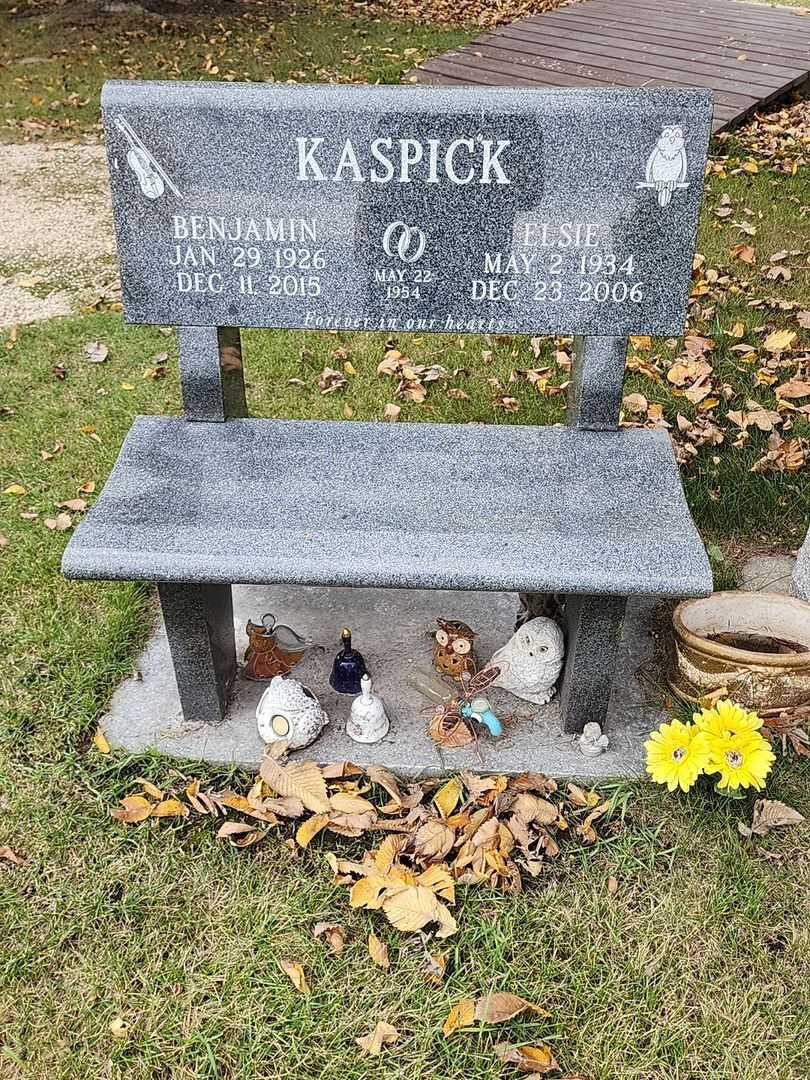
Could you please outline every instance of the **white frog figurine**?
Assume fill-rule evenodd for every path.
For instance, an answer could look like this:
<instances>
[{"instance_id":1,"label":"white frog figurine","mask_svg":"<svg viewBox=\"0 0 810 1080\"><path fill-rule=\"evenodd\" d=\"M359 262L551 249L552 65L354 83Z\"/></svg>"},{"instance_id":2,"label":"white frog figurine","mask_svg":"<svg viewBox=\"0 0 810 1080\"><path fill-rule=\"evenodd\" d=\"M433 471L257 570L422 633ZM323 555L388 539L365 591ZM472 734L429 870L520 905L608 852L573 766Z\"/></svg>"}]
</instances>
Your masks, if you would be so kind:
<instances>
[{"instance_id":1,"label":"white frog figurine","mask_svg":"<svg viewBox=\"0 0 810 1080\"><path fill-rule=\"evenodd\" d=\"M258 731L265 744L285 740L292 750L307 746L316 739L328 722L327 714L310 689L294 679L277 674L272 680L260 699L256 711Z\"/></svg>"},{"instance_id":2,"label":"white frog figurine","mask_svg":"<svg viewBox=\"0 0 810 1080\"><path fill-rule=\"evenodd\" d=\"M584 725L582 733L577 736L575 740L582 754L591 757L599 756L609 748L609 737L603 733L600 725L595 722L589 722Z\"/></svg>"},{"instance_id":3,"label":"white frog figurine","mask_svg":"<svg viewBox=\"0 0 810 1080\"><path fill-rule=\"evenodd\" d=\"M536 617L523 624L502 648L496 651L488 662L487 667L500 667L500 674L492 685L499 686L523 699L539 705L547 704L554 695L564 658L564 639L562 631L553 620L545 617Z\"/></svg>"},{"instance_id":4,"label":"white frog figurine","mask_svg":"<svg viewBox=\"0 0 810 1080\"><path fill-rule=\"evenodd\" d=\"M382 699L372 693L372 682L368 674L364 674L361 679L361 694L352 701L350 716L346 724L346 732L355 742L369 744L379 742L388 733L390 725Z\"/></svg>"}]
</instances>

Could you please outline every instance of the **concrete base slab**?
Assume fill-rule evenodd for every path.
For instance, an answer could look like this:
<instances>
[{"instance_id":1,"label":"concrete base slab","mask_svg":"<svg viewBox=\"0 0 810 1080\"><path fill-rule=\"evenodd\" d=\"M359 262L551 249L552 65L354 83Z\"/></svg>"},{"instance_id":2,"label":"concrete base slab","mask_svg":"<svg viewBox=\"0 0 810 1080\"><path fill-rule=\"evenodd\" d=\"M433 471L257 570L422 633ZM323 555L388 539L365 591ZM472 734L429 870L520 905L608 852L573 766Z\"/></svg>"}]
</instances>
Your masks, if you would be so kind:
<instances>
[{"instance_id":1,"label":"concrete base slab","mask_svg":"<svg viewBox=\"0 0 810 1080\"><path fill-rule=\"evenodd\" d=\"M595 759L581 755L572 736L562 734L558 701L539 709L499 689L489 693L496 713L504 720L505 734L496 740L483 731L478 744L451 751L436 745L425 732L432 707L409 682L415 670L431 671L432 634L438 616L462 619L478 632L476 646L482 663L512 634L518 602L515 594L268 586L234 586L233 595L238 657L247 647L244 625L268 611L324 647L310 651L292 673L314 691L328 712L330 723L318 740L299 754L326 763L350 759L360 765L383 764L399 774L414 777L461 769L512 774L531 769L554 775L593 779L637 776L643 772L643 739L666 715L654 690L637 676L640 669L658 686L664 686L664 673L656 671L650 630L654 622L655 600L632 600L628 606L611 698L608 751ZM182 715L164 627L161 623L135 664L135 672L115 693L101 727L112 745L136 752L152 748L172 756L257 768L264 748L256 730L255 708L265 686L238 676L226 720L218 724L204 724ZM377 745L360 745L349 739L344 730L352 699L332 691L327 681L343 624L352 627L354 646L364 654L377 693L383 697L392 724L388 736Z\"/></svg>"},{"instance_id":2,"label":"concrete base slab","mask_svg":"<svg viewBox=\"0 0 810 1080\"><path fill-rule=\"evenodd\" d=\"M741 589L745 591L782 593L787 595L791 594L791 579L796 562L795 558L789 555L756 555L749 558L743 565L741 571Z\"/></svg>"}]
</instances>

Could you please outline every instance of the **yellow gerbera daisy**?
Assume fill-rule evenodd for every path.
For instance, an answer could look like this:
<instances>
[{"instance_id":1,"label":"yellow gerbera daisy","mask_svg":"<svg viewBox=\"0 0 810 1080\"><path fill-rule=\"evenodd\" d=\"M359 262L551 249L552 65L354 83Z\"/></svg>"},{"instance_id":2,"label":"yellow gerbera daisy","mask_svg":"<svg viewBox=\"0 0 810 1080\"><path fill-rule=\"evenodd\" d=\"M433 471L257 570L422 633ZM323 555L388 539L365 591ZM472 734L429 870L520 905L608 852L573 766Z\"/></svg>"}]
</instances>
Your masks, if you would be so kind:
<instances>
[{"instance_id":1,"label":"yellow gerbera daisy","mask_svg":"<svg viewBox=\"0 0 810 1080\"><path fill-rule=\"evenodd\" d=\"M709 761L709 754L706 738L695 725L684 723L676 719L669 723L662 724L658 730L652 732L648 741L644 743L647 755L647 771L656 783L666 784L670 792L679 787L685 792L690 789Z\"/></svg>"},{"instance_id":2,"label":"yellow gerbera daisy","mask_svg":"<svg viewBox=\"0 0 810 1080\"><path fill-rule=\"evenodd\" d=\"M751 787L761 790L776 758L768 742L758 731L743 730L736 733L717 735L705 734L709 755L709 761L706 767L707 772L721 774L717 785L719 789L728 788L732 790Z\"/></svg>"},{"instance_id":3,"label":"yellow gerbera daisy","mask_svg":"<svg viewBox=\"0 0 810 1080\"><path fill-rule=\"evenodd\" d=\"M737 703L728 699L724 699L717 702L712 708L693 714L693 719L698 729L719 737L747 732L754 732L761 728L763 722L756 713L747 711Z\"/></svg>"}]
</instances>

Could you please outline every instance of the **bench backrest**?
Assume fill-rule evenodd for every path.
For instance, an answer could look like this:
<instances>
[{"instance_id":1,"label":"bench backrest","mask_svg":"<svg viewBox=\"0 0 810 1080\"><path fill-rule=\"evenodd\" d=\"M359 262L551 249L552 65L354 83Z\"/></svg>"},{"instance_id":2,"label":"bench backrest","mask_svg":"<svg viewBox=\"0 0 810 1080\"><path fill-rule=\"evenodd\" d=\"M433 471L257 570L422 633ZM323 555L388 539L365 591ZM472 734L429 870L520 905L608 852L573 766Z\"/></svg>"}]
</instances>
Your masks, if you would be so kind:
<instances>
[{"instance_id":1,"label":"bench backrest","mask_svg":"<svg viewBox=\"0 0 810 1080\"><path fill-rule=\"evenodd\" d=\"M184 398L189 419L220 419L244 413L238 327L251 326L431 333L568 333L578 335L569 418L580 426L607 427L617 424L627 334L679 334L683 328L711 118L711 94L704 90L671 87L640 90L553 90L467 87L439 88L111 82L102 95L125 314L128 321L179 325Z\"/></svg>"}]
</instances>

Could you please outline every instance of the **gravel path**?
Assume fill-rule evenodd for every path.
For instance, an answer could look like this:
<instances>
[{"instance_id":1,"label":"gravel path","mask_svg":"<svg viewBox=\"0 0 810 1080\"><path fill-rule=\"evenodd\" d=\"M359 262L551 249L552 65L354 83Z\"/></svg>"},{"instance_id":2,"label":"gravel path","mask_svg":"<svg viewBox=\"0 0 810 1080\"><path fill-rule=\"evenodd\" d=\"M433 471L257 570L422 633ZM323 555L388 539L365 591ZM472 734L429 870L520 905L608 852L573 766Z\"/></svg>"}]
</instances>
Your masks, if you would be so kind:
<instances>
[{"instance_id":1,"label":"gravel path","mask_svg":"<svg viewBox=\"0 0 810 1080\"><path fill-rule=\"evenodd\" d=\"M21 324L73 312L96 302L100 296L114 294L118 287L113 230L106 173L105 151L101 145L45 144L0 145L0 165L4 179L0 208L0 327Z\"/></svg>"}]
</instances>

